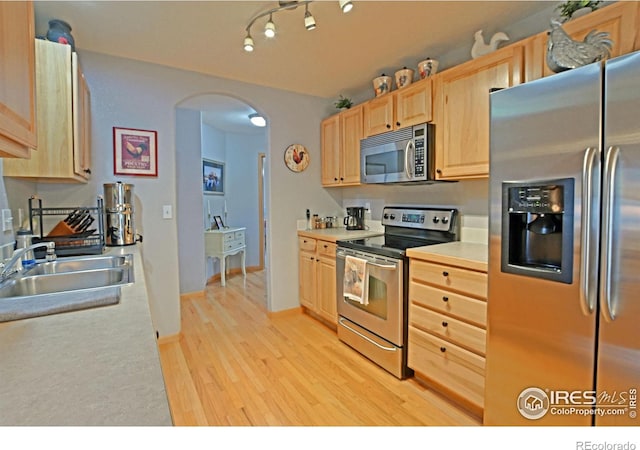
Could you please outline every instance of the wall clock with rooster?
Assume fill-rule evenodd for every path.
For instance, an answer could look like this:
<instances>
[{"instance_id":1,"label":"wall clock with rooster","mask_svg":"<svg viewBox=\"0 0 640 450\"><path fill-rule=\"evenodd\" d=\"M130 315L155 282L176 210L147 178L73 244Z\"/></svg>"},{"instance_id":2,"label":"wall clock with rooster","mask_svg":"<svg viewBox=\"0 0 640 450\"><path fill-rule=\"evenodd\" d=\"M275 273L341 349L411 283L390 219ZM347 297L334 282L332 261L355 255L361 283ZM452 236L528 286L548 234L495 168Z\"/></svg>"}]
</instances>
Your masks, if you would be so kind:
<instances>
[{"instance_id":1,"label":"wall clock with rooster","mask_svg":"<svg viewBox=\"0 0 640 450\"><path fill-rule=\"evenodd\" d=\"M287 167L291 170L295 172L300 172L305 170L308 166L310 162L310 158L308 150L304 146L300 144L293 144L288 146L284 154L284 160Z\"/></svg>"}]
</instances>

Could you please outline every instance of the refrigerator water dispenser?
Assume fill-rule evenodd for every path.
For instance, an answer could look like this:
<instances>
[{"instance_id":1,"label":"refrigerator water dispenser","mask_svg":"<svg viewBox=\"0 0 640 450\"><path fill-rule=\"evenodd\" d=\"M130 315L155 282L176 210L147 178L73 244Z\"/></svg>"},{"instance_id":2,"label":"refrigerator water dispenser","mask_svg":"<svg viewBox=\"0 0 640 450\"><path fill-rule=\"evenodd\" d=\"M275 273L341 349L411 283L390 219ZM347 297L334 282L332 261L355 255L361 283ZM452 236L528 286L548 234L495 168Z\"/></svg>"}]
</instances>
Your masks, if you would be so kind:
<instances>
[{"instance_id":1,"label":"refrigerator water dispenser","mask_svg":"<svg viewBox=\"0 0 640 450\"><path fill-rule=\"evenodd\" d=\"M555 180L548 180L524 183L512 182L503 182L502 270L501 271L567 283L572 283L573 255L573 204L574 182L573 178Z\"/></svg>"}]
</instances>

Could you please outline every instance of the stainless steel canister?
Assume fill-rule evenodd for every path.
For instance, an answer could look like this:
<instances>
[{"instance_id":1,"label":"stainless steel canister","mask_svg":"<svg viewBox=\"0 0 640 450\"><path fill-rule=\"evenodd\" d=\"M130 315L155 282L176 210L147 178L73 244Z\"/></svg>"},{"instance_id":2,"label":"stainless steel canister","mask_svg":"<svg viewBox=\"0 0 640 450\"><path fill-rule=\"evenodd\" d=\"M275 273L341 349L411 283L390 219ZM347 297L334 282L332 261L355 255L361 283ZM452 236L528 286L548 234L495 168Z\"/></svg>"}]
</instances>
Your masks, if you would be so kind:
<instances>
[{"instance_id":1,"label":"stainless steel canister","mask_svg":"<svg viewBox=\"0 0 640 450\"><path fill-rule=\"evenodd\" d=\"M133 216L134 212L133 207L133 185L120 182L104 184L105 213L106 233L105 240L107 246L122 246L135 244L136 240Z\"/></svg>"}]
</instances>

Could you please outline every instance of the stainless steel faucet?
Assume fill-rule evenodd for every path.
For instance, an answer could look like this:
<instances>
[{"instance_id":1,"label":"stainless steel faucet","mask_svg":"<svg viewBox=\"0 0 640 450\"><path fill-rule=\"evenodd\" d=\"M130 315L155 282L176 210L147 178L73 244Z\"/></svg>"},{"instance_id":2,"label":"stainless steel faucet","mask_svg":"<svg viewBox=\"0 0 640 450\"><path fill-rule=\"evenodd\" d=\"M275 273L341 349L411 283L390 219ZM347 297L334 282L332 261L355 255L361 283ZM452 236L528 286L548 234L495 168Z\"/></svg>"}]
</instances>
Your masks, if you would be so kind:
<instances>
[{"instance_id":1,"label":"stainless steel faucet","mask_svg":"<svg viewBox=\"0 0 640 450\"><path fill-rule=\"evenodd\" d=\"M0 273L0 283L13 274L22 270L21 258L26 253L41 247L47 247L46 258L47 261L52 261L56 259L55 248L55 242L40 242L32 245L28 247L17 249L14 252L11 258L5 264L4 262L0 263L1 272Z\"/></svg>"}]
</instances>

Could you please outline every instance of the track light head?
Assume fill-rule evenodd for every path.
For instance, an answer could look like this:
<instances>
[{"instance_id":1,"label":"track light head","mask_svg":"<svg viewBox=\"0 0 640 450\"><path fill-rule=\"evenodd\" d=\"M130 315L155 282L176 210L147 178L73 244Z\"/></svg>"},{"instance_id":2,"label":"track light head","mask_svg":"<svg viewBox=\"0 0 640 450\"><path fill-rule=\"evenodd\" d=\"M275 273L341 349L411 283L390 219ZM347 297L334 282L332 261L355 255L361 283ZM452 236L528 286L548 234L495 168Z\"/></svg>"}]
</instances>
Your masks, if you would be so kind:
<instances>
[{"instance_id":1,"label":"track light head","mask_svg":"<svg viewBox=\"0 0 640 450\"><path fill-rule=\"evenodd\" d=\"M352 10L353 6L353 4L351 0L339 0L339 5L343 13L347 13Z\"/></svg>"},{"instance_id":2,"label":"track light head","mask_svg":"<svg viewBox=\"0 0 640 450\"><path fill-rule=\"evenodd\" d=\"M304 18L305 28L308 30L312 30L316 28L316 24L315 20L313 16L308 10L308 4L306 4L305 7L305 14Z\"/></svg>"},{"instance_id":3,"label":"track light head","mask_svg":"<svg viewBox=\"0 0 640 450\"><path fill-rule=\"evenodd\" d=\"M264 33L267 38L272 38L275 36L276 32L276 28L274 22L272 21L272 17L270 14L269 20L265 25Z\"/></svg>"},{"instance_id":4,"label":"track light head","mask_svg":"<svg viewBox=\"0 0 640 450\"><path fill-rule=\"evenodd\" d=\"M244 50L247 52L252 52L254 49L254 42L250 34L248 33L244 40Z\"/></svg>"}]
</instances>

